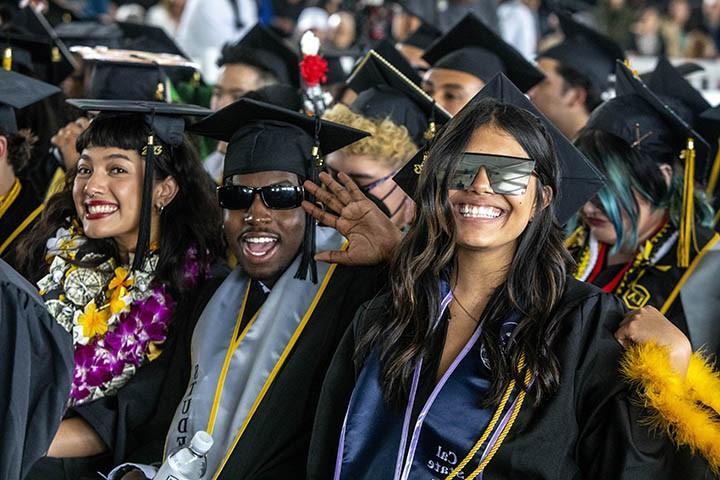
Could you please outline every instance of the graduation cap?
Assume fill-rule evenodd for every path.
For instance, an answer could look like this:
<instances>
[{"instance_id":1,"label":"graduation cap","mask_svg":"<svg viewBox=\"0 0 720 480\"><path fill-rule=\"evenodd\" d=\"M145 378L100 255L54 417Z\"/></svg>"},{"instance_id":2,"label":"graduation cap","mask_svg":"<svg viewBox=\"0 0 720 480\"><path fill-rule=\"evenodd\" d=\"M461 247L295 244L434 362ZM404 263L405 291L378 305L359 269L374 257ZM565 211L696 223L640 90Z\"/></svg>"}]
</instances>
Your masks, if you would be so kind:
<instances>
[{"instance_id":1,"label":"graduation cap","mask_svg":"<svg viewBox=\"0 0 720 480\"><path fill-rule=\"evenodd\" d=\"M402 2L395 2L399 7L408 14L420 20L420 26L413 31L408 37L399 43L416 47L424 51L436 40L442 36L442 31L431 24L424 18L406 4Z\"/></svg>"},{"instance_id":2,"label":"graduation cap","mask_svg":"<svg viewBox=\"0 0 720 480\"><path fill-rule=\"evenodd\" d=\"M156 26L141 24L130 22L116 22L124 37L123 44L123 48L131 50L140 50L152 53L166 53L188 58L188 56L170 36L166 32L164 29Z\"/></svg>"},{"instance_id":3,"label":"graduation cap","mask_svg":"<svg viewBox=\"0 0 720 480\"><path fill-rule=\"evenodd\" d=\"M556 11L565 38L559 45L552 47L538 55L539 58L551 58L587 77L595 88L601 93L609 88L609 78L614 70L616 60L623 60L625 56L622 48L614 40L575 20L569 13L562 11Z\"/></svg>"},{"instance_id":4,"label":"graduation cap","mask_svg":"<svg viewBox=\"0 0 720 480\"><path fill-rule=\"evenodd\" d=\"M49 59L43 58L35 58L34 62L42 62L50 65L47 77L50 82L58 84L70 75L79 65L63 41L57 35L53 27L44 14L29 5L20 10L17 24L13 18L13 23L19 28L26 30L27 34L35 38L44 43L48 41L52 43Z\"/></svg>"},{"instance_id":5,"label":"graduation cap","mask_svg":"<svg viewBox=\"0 0 720 480\"><path fill-rule=\"evenodd\" d=\"M83 111L90 112L98 112L102 115L118 116L123 115L136 115L141 116L143 120L151 129L146 145L142 151L145 161L141 213L140 218L140 227L132 269L136 270L141 269L150 244L150 224L152 204L152 190L154 179L154 157L162 154L164 148L178 146L182 144L186 127L185 117L194 117L205 116L211 113L209 109L194 105L172 104L161 102L122 100L70 99L68 103Z\"/></svg>"},{"instance_id":6,"label":"graduation cap","mask_svg":"<svg viewBox=\"0 0 720 480\"><path fill-rule=\"evenodd\" d=\"M544 74L532 64L519 52L504 40L472 13L468 13L465 17L441 37L434 42L425 52L422 58L434 68L448 69L461 71L475 76L487 83L496 74L502 72L524 92L525 92L544 79Z\"/></svg>"},{"instance_id":7,"label":"graduation cap","mask_svg":"<svg viewBox=\"0 0 720 480\"><path fill-rule=\"evenodd\" d=\"M325 155L366 137L368 133L275 105L245 96L194 125L190 130L195 133L228 143L223 173L224 177L241 174L277 170L293 173L304 179L317 180L317 170L322 167L321 155ZM300 265L295 277L305 279L309 270L313 282L317 282L317 273L314 259L315 247L315 221L307 215ZM269 94L274 98L279 98L274 94Z\"/></svg>"},{"instance_id":8,"label":"graduation cap","mask_svg":"<svg viewBox=\"0 0 720 480\"><path fill-rule=\"evenodd\" d=\"M679 229L680 233L678 241L678 266L688 267L690 250L695 233L694 224L694 205L693 196L695 180L703 184L706 179L708 144L698 132L669 105L668 99L662 99L654 93L622 63L618 62L616 68L616 97L604 103L592 113L585 128L601 130L616 135L624 140L644 157L659 163L672 163L679 157L684 163L683 208Z\"/></svg>"},{"instance_id":9,"label":"graduation cap","mask_svg":"<svg viewBox=\"0 0 720 480\"><path fill-rule=\"evenodd\" d=\"M17 127L14 109L20 109L37 102L60 91L58 87L23 75L16 72L0 69L0 126L4 133L12 134L17 132Z\"/></svg>"},{"instance_id":10,"label":"graduation cap","mask_svg":"<svg viewBox=\"0 0 720 480\"><path fill-rule=\"evenodd\" d=\"M558 197L556 201L556 216L561 224L566 223L581 207L588 200L594 196L604 183L604 177L571 142L543 115L536 108L524 94L502 73L498 73L464 108L472 108L480 99L492 98L525 110L534 115L542 123L553 139L557 154L560 179ZM407 163L394 179L409 196L414 196L424 159L417 155Z\"/></svg>"},{"instance_id":11,"label":"graduation cap","mask_svg":"<svg viewBox=\"0 0 720 480\"><path fill-rule=\"evenodd\" d=\"M115 100L130 100L163 101L168 99L168 89L166 85L169 74L179 71L184 71L189 75L197 71L200 66L189 61L184 57L172 54L157 54L141 51L114 49L107 49L103 47L72 47L72 51L78 53L90 66L91 70L88 97L96 99Z\"/></svg>"},{"instance_id":12,"label":"graduation cap","mask_svg":"<svg viewBox=\"0 0 720 480\"><path fill-rule=\"evenodd\" d=\"M80 22L62 23L56 26L55 30L59 38L63 40L68 46L87 46L91 47L100 46L104 46L110 48L120 48L122 44L123 32L117 24L104 24L93 22L82 21Z\"/></svg>"},{"instance_id":13,"label":"graduation cap","mask_svg":"<svg viewBox=\"0 0 720 480\"><path fill-rule=\"evenodd\" d=\"M221 66L227 63L244 63L273 73L280 83L285 83L300 88L299 56L280 38L266 27L258 23L241 39L236 44L226 44L222 50L218 65Z\"/></svg>"},{"instance_id":14,"label":"graduation cap","mask_svg":"<svg viewBox=\"0 0 720 480\"><path fill-rule=\"evenodd\" d=\"M0 33L0 45L4 62L22 67L23 71L31 72L51 83L59 84L73 72L77 63L61 40L48 34L40 35L35 34L15 25L8 25L3 27Z\"/></svg>"},{"instance_id":15,"label":"graduation cap","mask_svg":"<svg viewBox=\"0 0 720 480\"><path fill-rule=\"evenodd\" d=\"M712 107L705 99L700 92L691 85L685 78L683 73L677 68L673 66L665 56L661 56L652 74L646 82L647 87L657 95L675 98L692 111L694 124L697 125L697 121L702 113Z\"/></svg>"},{"instance_id":16,"label":"graduation cap","mask_svg":"<svg viewBox=\"0 0 720 480\"><path fill-rule=\"evenodd\" d=\"M419 86L422 84L422 80L415 69L393 44L385 38L376 43L372 50L373 50L399 71L413 83Z\"/></svg>"},{"instance_id":17,"label":"graduation cap","mask_svg":"<svg viewBox=\"0 0 720 480\"><path fill-rule=\"evenodd\" d=\"M442 32L432 25L421 19L421 23L419 27L403 41L400 43L418 48L424 51L432 45L432 43L442 36Z\"/></svg>"},{"instance_id":18,"label":"graduation cap","mask_svg":"<svg viewBox=\"0 0 720 480\"><path fill-rule=\"evenodd\" d=\"M684 62L677 65L673 65L674 69L684 77L686 77L694 73L705 70L703 66L693 62ZM640 79L648 85L653 75L654 71L650 71L639 75Z\"/></svg>"},{"instance_id":19,"label":"graduation cap","mask_svg":"<svg viewBox=\"0 0 720 480\"><path fill-rule=\"evenodd\" d=\"M416 144L420 145L434 136L436 125L445 123L452 117L419 87L375 51L371 49L361 61L347 82L348 86L358 93L358 98L350 105L350 109L366 117L377 119L389 118L397 125L405 126Z\"/></svg>"}]
</instances>

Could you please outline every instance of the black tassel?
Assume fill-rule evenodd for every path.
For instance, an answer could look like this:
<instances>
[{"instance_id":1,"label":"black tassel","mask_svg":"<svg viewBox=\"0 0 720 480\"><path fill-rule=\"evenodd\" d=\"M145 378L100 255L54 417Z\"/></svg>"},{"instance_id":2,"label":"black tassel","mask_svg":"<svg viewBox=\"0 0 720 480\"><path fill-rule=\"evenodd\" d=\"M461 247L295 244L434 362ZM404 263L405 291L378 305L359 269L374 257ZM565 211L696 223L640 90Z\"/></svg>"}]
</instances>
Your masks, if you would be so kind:
<instances>
[{"instance_id":1,"label":"black tassel","mask_svg":"<svg viewBox=\"0 0 720 480\"><path fill-rule=\"evenodd\" d=\"M154 180L154 163L155 153L154 136L151 134L148 138L148 142L145 148L145 174L143 184L143 188L141 206L140 225L138 237L135 251L135 255L132 266L132 270L139 271L142 269L143 263L147 252L150 246L152 203L152 192Z\"/></svg>"},{"instance_id":2,"label":"black tassel","mask_svg":"<svg viewBox=\"0 0 720 480\"><path fill-rule=\"evenodd\" d=\"M312 283L317 283L318 279L316 262L314 258L316 251L316 237L315 218L306 213L306 223L304 231L304 236L301 259L299 267L294 277L302 280L306 280L308 270L310 270ZM323 160L320 154L320 142L319 137L321 126L321 120L316 115L315 120L315 139L311 154L311 164L308 170L310 180L315 184L319 184L319 172L323 165ZM316 198L312 195L308 195L308 201L314 203Z\"/></svg>"}]
</instances>

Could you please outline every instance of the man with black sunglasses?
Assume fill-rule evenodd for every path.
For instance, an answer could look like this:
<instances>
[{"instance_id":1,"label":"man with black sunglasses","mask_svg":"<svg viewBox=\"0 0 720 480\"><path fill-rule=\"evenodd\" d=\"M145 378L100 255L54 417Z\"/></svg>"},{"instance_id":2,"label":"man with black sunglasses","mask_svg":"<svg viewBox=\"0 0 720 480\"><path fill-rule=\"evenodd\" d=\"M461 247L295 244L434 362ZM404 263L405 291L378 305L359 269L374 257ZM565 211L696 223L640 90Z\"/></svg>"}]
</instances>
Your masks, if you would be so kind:
<instances>
[{"instance_id":1,"label":"man with black sunglasses","mask_svg":"<svg viewBox=\"0 0 720 480\"><path fill-rule=\"evenodd\" d=\"M186 343L187 351L170 360L179 377L163 390L152 433L155 441L127 459L151 463L189 443L195 431L206 430L213 436L214 444L208 455L207 479L304 478L315 409L326 370L340 339L360 305L374 296L382 285L383 271L374 267L342 267L314 261L314 251L340 250L347 241L333 229L318 227L301 206L306 196L302 181L313 178L318 159L313 152L328 153L366 136L365 132L312 118L272 104L298 94L290 87L273 86L254 92L196 124L193 131L228 143L222 186L218 187L218 199L225 212L225 235L238 260L238 267L206 296L206 304L197 309L186 333L180 333L178 341Z\"/></svg>"}]
</instances>

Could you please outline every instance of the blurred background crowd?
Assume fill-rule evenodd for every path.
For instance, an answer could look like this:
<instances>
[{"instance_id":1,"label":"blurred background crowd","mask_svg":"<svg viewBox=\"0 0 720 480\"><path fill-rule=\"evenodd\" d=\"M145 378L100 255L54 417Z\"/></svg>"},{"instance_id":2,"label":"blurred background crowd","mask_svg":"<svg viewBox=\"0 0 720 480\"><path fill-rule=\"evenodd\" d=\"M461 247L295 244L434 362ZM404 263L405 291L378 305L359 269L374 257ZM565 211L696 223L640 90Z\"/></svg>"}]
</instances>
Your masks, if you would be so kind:
<instances>
[{"instance_id":1,"label":"blurred background crowd","mask_svg":"<svg viewBox=\"0 0 720 480\"><path fill-rule=\"evenodd\" d=\"M394 3L380 0L75 0L56 0L56 4L69 11L78 19L109 22L114 20L149 24L164 28L194 60L200 62L208 79L213 80L215 61L223 44L239 38L258 21L272 28L286 38L299 38L305 31L312 30L322 39L339 49L364 49L379 39L390 38L401 41L419 25L421 18L442 31L446 30L471 10L529 58L534 58L536 52L556 40L558 23L545 3L540 0L447 0L408 0L403 10ZM712 59L720 53L720 0L598 0L593 3L580 0L564 0L560 6L573 12L587 24L608 35L633 55Z\"/></svg>"}]
</instances>

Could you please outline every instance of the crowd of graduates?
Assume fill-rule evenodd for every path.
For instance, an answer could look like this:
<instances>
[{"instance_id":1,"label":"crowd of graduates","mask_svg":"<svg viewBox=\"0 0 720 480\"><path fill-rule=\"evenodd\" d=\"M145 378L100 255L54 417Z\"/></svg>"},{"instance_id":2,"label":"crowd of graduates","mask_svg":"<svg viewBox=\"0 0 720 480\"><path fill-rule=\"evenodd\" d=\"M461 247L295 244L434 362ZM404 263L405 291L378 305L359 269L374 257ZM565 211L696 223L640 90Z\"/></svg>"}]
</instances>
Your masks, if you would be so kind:
<instances>
[{"instance_id":1,"label":"crowd of graduates","mask_svg":"<svg viewBox=\"0 0 720 480\"><path fill-rule=\"evenodd\" d=\"M654 71L639 73L626 58L629 46L585 23L581 15L554 3L548 5L558 36L535 55L508 38L512 1L491 9L500 29L474 1L443 6L457 18L445 26L406 1L391 8L409 27L401 39L369 35L363 44L338 42L342 15L333 36L300 14L296 30L255 4L251 13L232 0L234 33L217 49L201 40L224 36L223 29L193 35L179 7L176 25L157 13L161 26L124 21L57 2L0 2L0 479L152 479L161 463L203 430L214 438L203 479L501 479L522 478L707 479L720 472L720 373L714 357L720 349L720 250L718 222L720 163L720 107L713 107L686 77L702 67L658 57ZM380 24L378 10L365 6L366 25Z\"/></svg>"}]
</instances>

